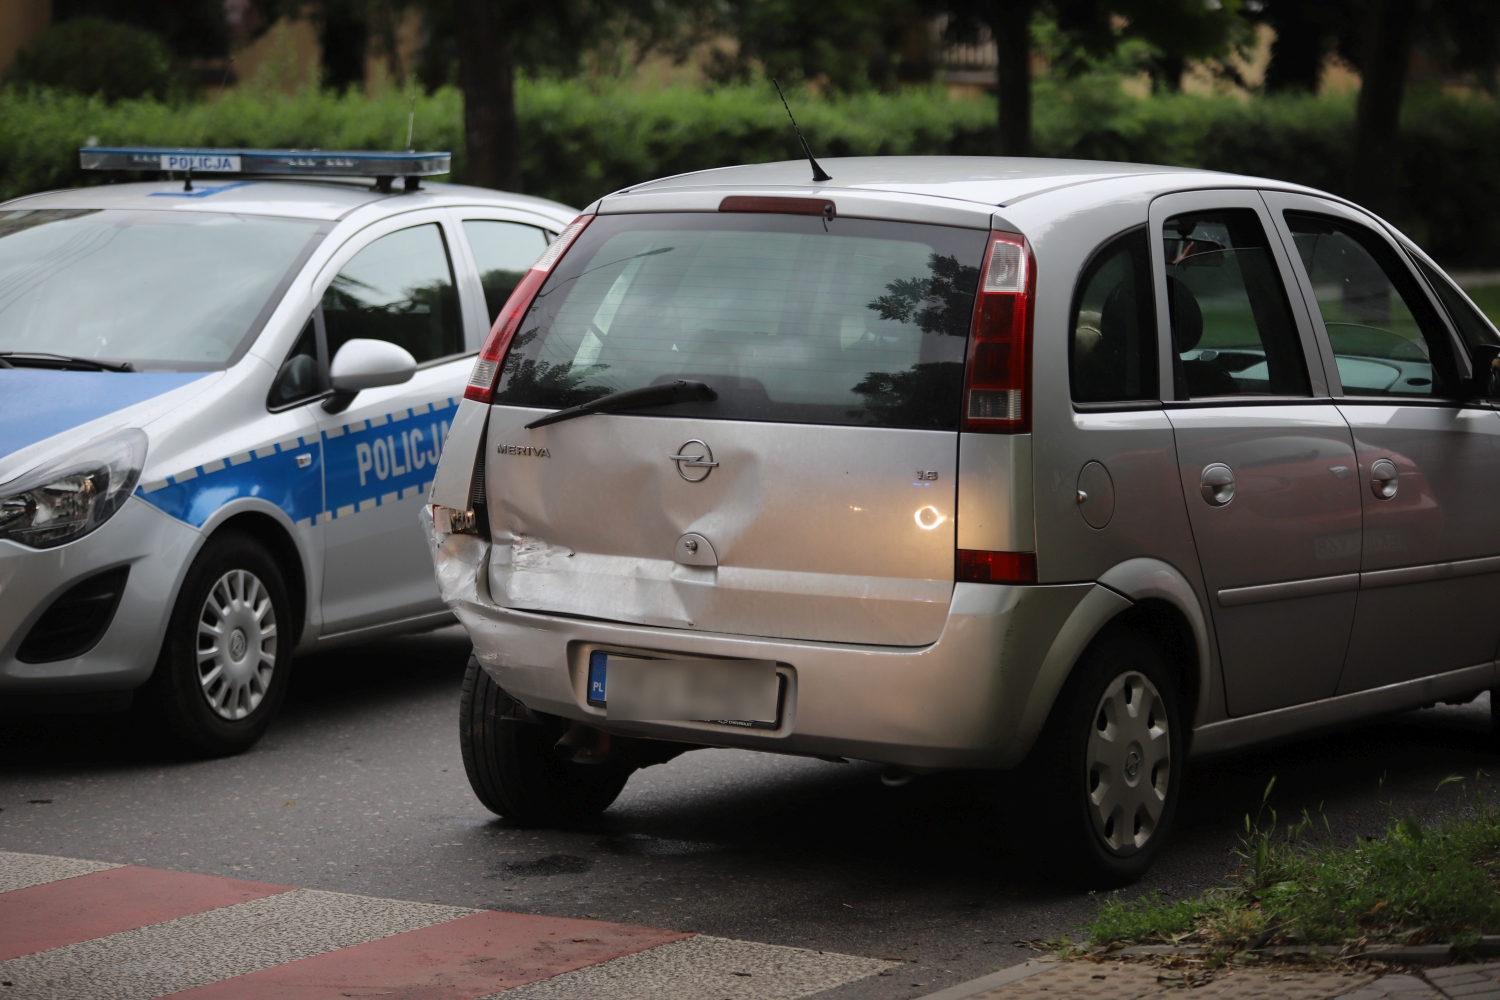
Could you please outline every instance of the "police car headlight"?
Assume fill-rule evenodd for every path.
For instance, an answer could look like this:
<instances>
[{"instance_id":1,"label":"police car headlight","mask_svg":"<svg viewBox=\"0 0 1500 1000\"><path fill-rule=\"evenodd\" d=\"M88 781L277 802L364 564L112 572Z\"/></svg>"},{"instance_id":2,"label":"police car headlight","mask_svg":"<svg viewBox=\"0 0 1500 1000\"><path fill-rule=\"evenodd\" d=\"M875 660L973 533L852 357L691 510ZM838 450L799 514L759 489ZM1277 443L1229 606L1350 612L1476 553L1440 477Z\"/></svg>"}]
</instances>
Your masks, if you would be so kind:
<instances>
[{"instance_id":1,"label":"police car headlight","mask_svg":"<svg viewBox=\"0 0 1500 1000\"><path fill-rule=\"evenodd\" d=\"M147 451L147 437L141 430L132 429L102 437L65 456L0 487L0 537L35 548L46 548L64 544L97 529L123 505L138 481Z\"/></svg>"}]
</instances>

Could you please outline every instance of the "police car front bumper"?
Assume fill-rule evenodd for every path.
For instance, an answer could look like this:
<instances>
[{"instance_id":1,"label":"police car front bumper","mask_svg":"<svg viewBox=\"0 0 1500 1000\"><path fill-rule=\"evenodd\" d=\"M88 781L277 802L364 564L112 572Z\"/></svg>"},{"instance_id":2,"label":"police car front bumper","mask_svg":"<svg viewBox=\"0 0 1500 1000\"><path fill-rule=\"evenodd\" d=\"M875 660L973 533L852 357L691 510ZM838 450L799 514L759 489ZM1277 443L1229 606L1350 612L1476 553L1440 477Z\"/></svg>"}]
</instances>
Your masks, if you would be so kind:
<instances>
[{"instance_id":1,"label":"police car front bumper","mask_svg":"<svg viewBox=\"0 0 1500 1000\"><path fill-rule=\"evenodd\" d=\"M107 523L82 539L56 548L37 550L9 541L0 541L0 696L122 691L136 688L148 679L155 664L183 567L188 563L200 536L196 530L133 496ZM97 644L82 654L45 662L24 662L16 655L29 633L55 601L76 585L120 566L129 568L124 590L111 620Z\"/></svg>"}]
</instances>

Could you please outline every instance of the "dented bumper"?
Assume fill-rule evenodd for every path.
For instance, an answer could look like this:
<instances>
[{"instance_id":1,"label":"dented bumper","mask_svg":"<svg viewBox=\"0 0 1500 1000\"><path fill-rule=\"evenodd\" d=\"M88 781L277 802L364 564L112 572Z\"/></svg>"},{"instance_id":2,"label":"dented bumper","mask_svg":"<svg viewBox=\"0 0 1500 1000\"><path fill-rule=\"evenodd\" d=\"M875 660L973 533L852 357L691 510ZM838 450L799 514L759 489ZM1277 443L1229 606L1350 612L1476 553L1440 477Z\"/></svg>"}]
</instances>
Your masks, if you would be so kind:
<instances>
[{"instance_id":1,"label":"dented bumper","mask_svg":"<svg viewBox=\"0 0 1500 1000\"><path fill-rule=\"evenodd\" d=\"M1098 586L1089 583L1052 586L955 585L944 630L936 642L915 648L785 640L575 618L499 607L491 601L486 582L489 544L478 536L433 534L429 528L440 590L471 636L479 662L503 689L533 710L582 721L612 733L783 753L853 758L917 768L1010 767L1024 757L1037 730L1036 691L1045 685L1044 664L1069 654L1066 639L1070 617ZM607 711L586 701L589 655L598 649L674 658L707 657L774 661L786 684L781 716L775 729L749 729L703 722L653 723L610 720Z\"/></svg>"}]
</instances>

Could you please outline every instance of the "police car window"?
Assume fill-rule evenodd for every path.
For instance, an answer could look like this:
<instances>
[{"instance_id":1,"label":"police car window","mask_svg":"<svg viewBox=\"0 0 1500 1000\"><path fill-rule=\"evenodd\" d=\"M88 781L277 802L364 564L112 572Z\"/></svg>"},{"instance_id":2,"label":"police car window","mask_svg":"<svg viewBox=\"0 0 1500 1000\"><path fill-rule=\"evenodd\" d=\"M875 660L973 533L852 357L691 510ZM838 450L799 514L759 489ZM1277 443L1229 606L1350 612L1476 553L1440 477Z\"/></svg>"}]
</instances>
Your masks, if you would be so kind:
<instances>
[{"instance_id":1,"label":"police car window","mask_svg":"<svg viewBox=\"0 0 1500 1000\"><path fill-rule=\"evenodd\" d=\"M681 379L704 381L715 389L717 400L671 407L673 416L920 428L957 428L965 351L986 236L983 231L871 220L766 214L674 213L599 216L556 266L516 334L495 402L555 408L573 405L614 392Z\"/></svg>"},{"instance_id":2,"label":"police car window","mask_svg":"<svg viewBox=\"0 0 1500 1000\"><path fill-rule=\"evenodd\" d=\"M1296 325L1264 230L1254 210L1230 209L1182 215L1167 220L1163 226L1169 315L1175 356L1174 367L1180 392L1193 399L1258 395L1309 396L1310 386Z\"/></svg>"},{"instance_id":3,"label":"police car window","mask_svg":"<svg viewBox=\"0 0 1500 1000\"><path fill-rule=\"evenodd\" d=\"M281 285L320 238L320 222L195 212L99 210L0 210L0 352L41 352L128 362L138 369L199 370L218 368L233 360L262 323Z\"/></svg>"},{"instance_id":4,"label":"police car window","mask_svg":"<svg viewBox=\"0 0 1500 1000\"><path fill-rule=\"evenodd\" d=\"M494 322L505 302L527 270L548 245L548 238L544 231L534 226L508 222L487 220L464 220L463 226L479 271L490 322Z\"/></svg>"},{"instance_id":5,"label":"police car window","mask_svg":"<svg viewBox=\"0 0 1500 1000\"><path fill-rule=\"evenodd\" d=\"M1158 399L1155 313L1150 278L1149 249L1145 227L1117 238L1095 254L1080 277L1072 323L1071 379L1073 399L1079 402L1110 402Z\"/></svg>"},{"instance_id":6,"label":"police car window","mask_svg":"<svg viewBox=\"0 0 1500 1000\"><path fill-rule=\"evenodd\" d=\"M379 238L357 253L340 271L323 295L322 301L330 360L347 340L358 338L377 339L394 343L410 352L419 364L465 352L452 267L440 225L433 223L404 229Z\"/></svg>"},{"instance_id":7,"label":"police car window","mask_svg":"<svg viewBox=\"0 0 1500 1000\"><path fill-rule=\"evenodd\" d=\"M1395 250L1378 235L1358 225L1312 213L1287 212L1286 219L1311 284L1335 356L1344 394L1359 396L1444 396L1452 394L1447 334L1437 312Z\"/></svg>"}]
</instances>

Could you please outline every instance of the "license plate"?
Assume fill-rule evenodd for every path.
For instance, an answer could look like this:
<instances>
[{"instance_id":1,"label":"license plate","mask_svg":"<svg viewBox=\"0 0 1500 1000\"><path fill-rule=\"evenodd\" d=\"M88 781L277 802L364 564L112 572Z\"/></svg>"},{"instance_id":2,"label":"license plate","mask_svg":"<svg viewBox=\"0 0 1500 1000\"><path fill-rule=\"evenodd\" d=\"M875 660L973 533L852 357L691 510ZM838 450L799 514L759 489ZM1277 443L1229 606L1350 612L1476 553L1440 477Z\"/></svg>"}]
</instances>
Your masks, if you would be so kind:
<instances>
[{"instance_id":1,"label":"license plate","mask_svg":"<svg viewBox=\"0 0 1500 1000\"><path fill-rule=\"evenodd\" d=\"M774 728L778 723L781 682L772 660L655 659L595 651L590 655L587 700L590 705L605 708L609 719L624 721L703 721L755 728Z\"/></svg>"}]
</instances>

